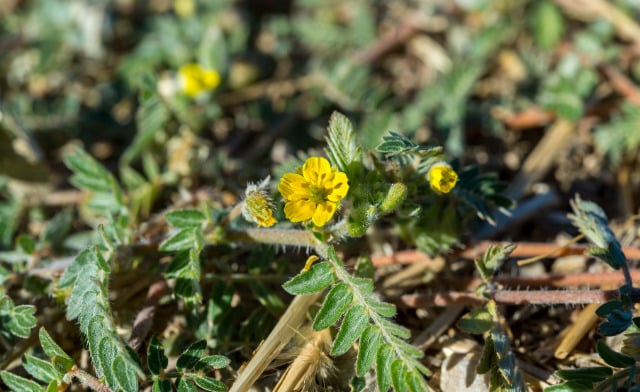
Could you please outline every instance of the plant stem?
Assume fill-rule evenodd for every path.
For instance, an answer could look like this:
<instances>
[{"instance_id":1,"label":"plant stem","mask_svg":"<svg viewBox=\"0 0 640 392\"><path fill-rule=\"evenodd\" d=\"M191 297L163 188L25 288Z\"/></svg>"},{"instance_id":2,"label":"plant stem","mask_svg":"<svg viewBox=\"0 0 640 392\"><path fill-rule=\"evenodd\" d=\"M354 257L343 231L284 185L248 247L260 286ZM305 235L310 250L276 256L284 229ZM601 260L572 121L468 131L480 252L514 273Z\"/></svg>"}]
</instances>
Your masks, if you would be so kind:
<instances>
[{"instance_id":1,"label":"plant stem","mask_svg":"<svg viewBox=\"0 0 640 392\"><path fill-rule=\"evenodd\" d=\"M99 392L112 392L110 388L95 377L74 365L67 373L66 375L76 379L84 386L89 388L94 391Z\"/></svg>"}]
</instances>

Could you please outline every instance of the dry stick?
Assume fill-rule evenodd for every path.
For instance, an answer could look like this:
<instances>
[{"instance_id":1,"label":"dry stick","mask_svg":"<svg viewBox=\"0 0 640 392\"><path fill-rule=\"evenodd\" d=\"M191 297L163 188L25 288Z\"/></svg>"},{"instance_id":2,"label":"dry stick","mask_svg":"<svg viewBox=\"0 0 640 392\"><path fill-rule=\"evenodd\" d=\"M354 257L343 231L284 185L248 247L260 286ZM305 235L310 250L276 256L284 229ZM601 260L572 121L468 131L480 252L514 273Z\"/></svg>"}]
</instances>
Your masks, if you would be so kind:
<instances>
[{"instance_id":1,"label":"dry stick","mask_svg":"<svg viewBox=\"0 0 640 392\"><path fill-rule=\"evenodd\" d=\"M129 339L128 344L133 350L138 351L145 339L151 327L152 323L159 300L167 292L168 287L164 279L151 284L149 287L145 304L143 308L138 314L134 322L131 335Z\"/></svg>"},{"instance_id":2,"label":"dry stick","mask_svg":"<svg viewBox=\"0 0 640 392\"><path fill-rule=\"evenodd\" d=\"M307 319L307 309L317 300L321 293L317 293L312 295L296 296L278 322L265 341L257 348L255 353L251 360L239 370L239 376L233 384L229 392L243 392L248 391L258 378L291 338L300 325Z\"/></svg>"},{"instance_id":3,"label":"dry stick","mask_svg":"<svg viewBox=\"0 0 640 392\"><path fill-rule=\"evenodd\" d=\"M554 122L534 149L528 156L506 193L512 199L517 200L522 196L529 186L543 177L554 162L569 145L572 139L575 128L574 123L560 118Z\"/></svg>"},{"instance_id":4,"label":"dry stick","mask_svg":"<svg viewBox=\"0 0 640 392\"><path fill-rule=\"evenodd\" d=\"M374 63L386 54L401 44L405 42L414 36L420 31L420 27L424 21L414 15L411 15L403 20L398 26L381 37L371 46L357 53L353 57L353 61L359 64L370 64Z\"/></svg>"},{"instance_id":5,"label":"dry stick","mask_svg":"<svg viewBox=\"0 0 640 392\"><path fill-rule=\"evenodd\" d=\"M545 291L502 290L493 293L492 297L498 305L575 305L595 303L603 303L618 298L619 290L567 290ZM453 304L460 305L484 305L487 301L486 297L470 292L448 292L444 293L402 295L396 302L398 305L412 308L449 306ZM635 304L640 299L640 293L632 289L630 296Z\"/></svg>"},{"instance_id":6,"label":"dry stick","mask_svg":"<svg viewBox=\"0 0 640 392\"><path fill-rule=\"evenodd\" d=\"M564 275L562 274L548 274L535 277L499 276L493 278L492 282L508 288L516 288L520 287L535 288L543 287L560 288L576 287L580 286L587 287L614 286L618 286L625 283L625 277L618 271L595 273L580 273ZM480 278L459 277L455 278L444 278L437 280L449 287L459 288L467 290L472 290L479 286L482 282ZM640 282L640 269L635 269L630 271L631 278L635 282Z\"/></svg>"},{"instance_id":7,"label":"dry stick","mask_svg":"<svg viewBox=\"0 0 640 392\"><path fill-rule=\"evenodd\" d=\"M640 106L640 88L626 76L617 69L609 65L604 65L599 67L609 80L613 88L620 94L625 97L628 101L637 106Z\"/></svg>"},{"instance_id":8,"label":"dry stick","mask_svg":"<svg viewBox=\"0 0 640 392\"><path fill-rule=\"evenodd\" d=\"M555 0L565 11L569 15L577 19L588 22L600 19L604 19L611 23L615 28L618 35L625 40L640 43L640 26L630 17L608 1L600 0Z\"/></svg>"},{"instance_id":9,"label":"dry stick","mask_svg":"<svg viewBox=\"0 0 640 392\"><path fill-rule=\"evenodd\" d=\"M522 266L527 265L548 257L576 243L586 236L583 234L579 234L566 243L554 250L550 252L535 256L527 259L519 260L517 263L518 266Z\"/></svg>"},{"instance_id":10,"label":"dry stick","mask_svg":"<svg viewBox=\"0 0 640 392\"><path fill-rule=\"evenodd\" d=\"M450 305L425 329L415 338L412 344L420 350L424 352L426 350L448 329L450 325L456 321L465 308L465 305Z\"/></svg>"},{"instance_id":11,"label":"dry stick","mask_svg":"<svg viewBox=\"0 0 640 392\"><path fill-rule=\"evenodd\" d=\"M580 314L573 324L568 328L562 340L555 350L554 357L558 359L565 359L573 350L582 339L594 326L598 322L598 317L595 312L600 305L598 304L589 304L586 308L581 311Z\"/></svg>"},{"instance_id":12,"label":"dry stick","mask_svg":"<svg viewBox=\"0 0 640 392\"><path fill-rule=\"evenodd\" d=\"M517 248L509 255L514 258L527 257L532 257L553 252L556 257L571 255L583 255L585 251L592 246L584 244L573 245L565 248L553 243L535 242L517 242ZM409 264L423 261L430 260L429 256L418 250L405 250L398 251L390 255L380 255L372 256L372 263L377 267L399 264ZM493 241L481 241L473 245L468 247L455 255L456 256L469 259L474 259L484 254L489 247L494 246L502 246L510 244L509 242ZM640 247L632 246L623 246L622 249L628 260L640 259Z\"/></svg>"}]
</instances>

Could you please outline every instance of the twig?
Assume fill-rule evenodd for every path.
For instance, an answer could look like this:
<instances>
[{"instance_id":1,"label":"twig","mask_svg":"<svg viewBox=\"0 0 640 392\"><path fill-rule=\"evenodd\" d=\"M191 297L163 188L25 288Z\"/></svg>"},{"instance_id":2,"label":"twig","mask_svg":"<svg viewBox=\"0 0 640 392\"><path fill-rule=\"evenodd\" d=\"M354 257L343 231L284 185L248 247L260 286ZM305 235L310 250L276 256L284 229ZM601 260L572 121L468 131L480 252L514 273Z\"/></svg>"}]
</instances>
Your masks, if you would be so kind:
<instances>
[{"instance_id":1,"label":"twig","mask_svg":"<svg viewBox=\"0 0 640 392\"><path fill-rule=\"evenodd\" d=\"M567 247L563 247L556 244L543 242L518 242L515 250L511 253L510 257L515 258L522 258L538 256L543 254L554 253L556 257L571 255L583 255L583 253L592 246L585 244L578 244ZM429 256L418 250L405 250L398 251L390 255L380 255L372 256L372 262L374 266L379 267L397 264L408 264L430 260ZM474 259L483 255L490 246L503 246L510 243L498 241L481 241L460 251L454 254L453 256L469 259ZM640 259L640 247L632 246L623 246L622 249L627 259L632 260Z\"/></svg>"},{"instance_id":2,"label":"twig","mask_svg":"<svg viewBox=\"0 0 640 392\"><path fill-rule=\"evenodd\" d=\"M374 63L387 53L416 35L420 30L420 26L423 21L414 15L412 15L402 20L398 26L381 37L371 46L357 53L353 57L353 61L360 64L370 64Z\"/></svg>"},{"instance_id":3,"label":"twig","mask_svg":"<svg viewBox=\"0 0 640 392\"><path fill-rule=\"evenodd\" d=\"M501 276L494 277L492 280L496 284L506 288L517 288L521 287L532 288L546 287L551 288L587 287L618 286L625 283L624 276L618 271L595 273L579 273L566 275L560 274L548 274L535 277ZM442 278L437 280L446 287L450 287L456 289L473 290L481 284L482 280L478 278L460 277L454 278ZM634 282L640 282L640 268L629 271Z\"/></svg>"},{"instance_id":4,"label":"twig","mask_svg":"<svg viewBox=\"0 0 640 392\"><path fill-rule=\"evenodd\" d=\"M89 388L94 391L99 392L112 392L110 388L95 377L74 365L67 373L66 376L72 377L76 379L83 385Z\"/></svg>"},{"instance_id":5,"label":"twig","mask_svg":"<svg viewBox=\"0 0 640 392\"><path fill-rule=\"evenodd\" d=\"M134 322L131 335L129 339L128 344L133 350L138 351L146 337L151 327L158 303L160 299L167 291L168 287L164 279L151 284L149 287L145 304L141 311L138 314Z\"/></svg>"},{"instance_id":6,"label":"twig","mask_svg":"<svg viewBox=\"0 0 640 392\"><path fill-rule=\"evenodd\" d=\"M599 304L589 304L586 308L581 311L580 314L576 320L567 330L559 345L556 348L554 352L554 357L560 359L565 359L573 350L582 339L593 327L598 320L598 317L595 312Z\"/></svg>"},{"instance_id":7,"label":"twig","mask_svg":"<svg viewBox=\"0 0 640 392\"><path fill-rule=\"evenodd\" d=\"M615 68L609 65L604 65L599 67L609 80L613 88L620 94L625 97L628 101L637 106L640 106L640 88L631 81L630 79Z\"/></svg>"},{"instance_id":8,"label":"twig","mask_svg":"<svg viewBox=\"0 0 640 392\"><path fill-rule=\"evenodd\" d=\"M506 305L574 305L596 303L603 303L619 297L619 290L576 290L534 291L504 290L495 292L491 296L497 304ZM487 302L487 298L472 292L448 292L444 293L402 295L396 302L399 305L414 308L440 306L449 306L453 304L462 305L481 305ZM633 303L640 302L640 292L636 289L632 289L629 295Z\"/></svg>"},{"instance_id":9,"label":"twig","mask_svg":"<svg viewBox=\"0 0 640 392\"><path fill-rule=\"evenodd\" d=\"M599 19L604 19L611 23L615 28L619 36L623 39L637 43L640 43L640 27L634 20L611 3L603 0L556 0L557 3L564 9L566 13L575 18L584 21L590 22Z\"/></svg>"}]
</instances>

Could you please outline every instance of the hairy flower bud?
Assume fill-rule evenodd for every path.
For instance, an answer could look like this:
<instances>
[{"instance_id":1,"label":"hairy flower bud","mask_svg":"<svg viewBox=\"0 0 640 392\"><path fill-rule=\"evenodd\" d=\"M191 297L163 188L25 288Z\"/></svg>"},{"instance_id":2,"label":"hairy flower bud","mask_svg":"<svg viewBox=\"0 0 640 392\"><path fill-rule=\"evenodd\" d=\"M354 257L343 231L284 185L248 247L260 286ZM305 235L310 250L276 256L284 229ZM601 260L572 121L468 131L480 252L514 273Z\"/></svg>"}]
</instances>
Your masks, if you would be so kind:
<instances>
[{"instance_id":1,"label":"hairy flower bud","mask_svg":"<svg viewBox=\"0 0 640 392\"><path fill-rule=\"evenodd\" d=\"M246 189L245 193L245 197L242 208L242 213L244 218L249 221L254 222L260 227L269 227L278 222L273 216L273 203L266 190L269 179L268 177L260 185L249 184Z\"/></svg>"}]
</instances>

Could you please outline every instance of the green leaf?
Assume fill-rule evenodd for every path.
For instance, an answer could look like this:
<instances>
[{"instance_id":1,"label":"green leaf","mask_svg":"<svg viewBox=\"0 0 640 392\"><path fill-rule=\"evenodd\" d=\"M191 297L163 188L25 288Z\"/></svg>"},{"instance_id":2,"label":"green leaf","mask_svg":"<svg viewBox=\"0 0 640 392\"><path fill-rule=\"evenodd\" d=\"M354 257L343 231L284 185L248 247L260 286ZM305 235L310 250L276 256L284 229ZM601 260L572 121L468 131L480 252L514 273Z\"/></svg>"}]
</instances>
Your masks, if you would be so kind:
<instances>
[{"instance_id":1,"label":"green leaf","mask_svg":"<svg viewBox=\"0 0 640 392\"><path fill-rule=\"evenodd\" d=\"M112 366L113 373L118 382L119 386L126 392L136 392L139 390L138 386L138 382L137 378L136 373L133 369L127 362L122 355L118 355L115 359Z\"/></svg>"},{"instance_id":2,"label":"green leaf","mask_svg":"<svg viewBox=\"0 0 640 392\"><path fill-rule=\"evenodd\" d=\"M9 315L6 325L9 330L13 335L24 338L29 337L31 329L35 326L37 321L34 315L35 311L35 307L30 305L20 305L14 307Z\"/></svg>"},{"instance_id":3,"label":"green leaf","mask_svg":"<svg viewBox=\"0 0 640 392\"><path fill-rule=\"evenodd\" d=\"M195 383L201 388L207 391L211 391L215 392L222 391L226 391L227 388L225 384L222 382L213 378L205 376L196 375L194 378Z\"/></svg>"},{"instance_id":4,"label":"green leaf","mask_svg":"<svg viewBox=\"0 0 640 392\"><path fill-rule=\"evenodd\" d=\"M360 305L353 305L347 312L340 327L340 329L336 336L331 352L331 355L336 356L342 355L348 351L357 339L361 336L368 324L369 316L364 306Z\"/></svg>"},{"instance_id":5,"label":"green leaf","mask_svg":"<svg viewBox=\"0 0 640 392\"><path fill-rule=\"evenodd\" d=\"M568 381L576 381L589 383L593 384L605 380L613 374L613 369L609 367L593 367L591 368L567 369L563 370L559 370L554 373L558 376Z\"/></svg>"},{"instance_id":6,"label":"green leaf","mask_svg":"<svg viewBox=\"0 0 640 392\"><path fill-rule=\"evenodd\" d=\"M569 216L575 226L594 244L601 249L591 251L602 258L606 262L616 269L620 268L627 261L620 244L609 227L607 217L603 210L595 203L588 201L584 201L577 195L570 203L575 214L569 214Z\"/></svg>"},{"instance_id":7,"label":"green leaf","mask_svg":"<svg viewBox=\"0 0 640 392\"><path fill-rule=\"evenodd\" d=\"M325 151L331 163L340 170L347 173L347 175L351 174L352 164L361 160L361 150L356 140L355 133L351 123L347 117L337 112L333 112L329 120L327 143L327 147Z\"/></svg>"},{"instance_id":8,"label":"green leaf","mask_svg":"<svg viewBox=\"0 0 640 392\"><path fill-rule=\"evenodd\" d=\"M153 336L149 344L147 354L147 361L149 369L153 375L157 375L168 366L168 359L165 354L164 349L158 340L156 336Z\"/></svg>"},{"instance_id":9,"label":"green leaf","mask_svg":"<svg viewBox=\"0 0 640 392\"><path fill-rule=\"evenodd\" d=\"M614 310L607 314L607 320L599 325L598 330L602 335L607 336L612 336L617 335L625 331L632 323L632 315L630 311L618 309L614 309Z\"/></svg>"},{"instance_id":10,"label":"green leaf","mask_svg":"<svg viewBox=\"0 0 640 392\"><path fill-rule=\"evenodd\" d=\"M178 378L176 382L176 384L178 392L198 392L197 388L193 382L191 380L183 378Z\"/></svg>"},{"instance_id":11,"label":"green leaf","mask_svg":"<svg viewBox=\"0 0 640 392\"><path fill-rule=\"evenodd\" d=\"M314 330L318 331L328 327L336 323L337 321L352 303L353 299L353 294L350 287L345 283L338 283L330 290L314 319L313 326Z\"/></svg>"},{"instance_id":12,"label":"green leaf","mask_svg":"<svg viewBox=\"0 0 640 392\"><path fill-rule=\"evenodd\" d=\"M196 234L200 229L191 227L193 228L189 228L181 229L162 242L159 247L159 250L163 252L174 252L191 249L197 247L197 239Z\"/></svg>"},{"instance_id":13,"label":"green leaf","mask_svg":"<svg viewBox=\"0 0 640 392\"><path fill-rule=\"evenodd\" d=\"M482 257L475 259L475 263L483 281L488 282L490 281L495 273L502 265L507 258L517 246L513 244L505 246L490 246Z\"/></svg>"},{"instance_id":14,"label":"green leaf","mask_svg":"<svg viewBox=\"0 0 640 392\"><path fill-rule=\"evenodd\" d=\"M13 391L18 392L43 392L44 388L38 384L32 381L27 379L20 376L15 375L7 371L0 371L0 377L5 384Z\"/></svg>"},{"instance_id":15,"label":"green leaf","mask_svg":"<svg viewBox=\"0 0 640 392\"><path fill-rule=\"evenodd\" d=\"M493 318L488 310L484 307L474 309L462 317L457 323L458 327L468 333L475 334L482 334L486 332L491 329L494 324Z\"/></svg>"},{"instance_id":16,"label":"green leaf","mask_svg":"<svg viewBox=\"0 0 640 392\"><path fill-rule=\"evenodd\" d=\"M74 172L70 180L72 184L81 189L86 189L98 192L107 192L111 191L112 183L109 172L97 161L79 147L76 150L64 157L65 165Z\"/></svg>"},{"instance_id":17,"label":"green leaf","mask_svg":"<svg viewBox=\"0 0 640 392\"><path fill-rule=\"evenodd\" d=\"M71 226L73 219L73 210L67 209L61 212L56 214L47 224L40 236L41 241L52 244L56 246L62 242L66 236Z\"/></svg>"},{"instance_id":18,"label":"green leaf","mask_svg":"<svg viewBox=\"0 0 640 392\"><path fill-rule=\"evenodd\" d=\"M172 386L170 381L166 379L157 379L157 378L153 380L152 391L153 392L171 392L173 391Z\"/></svg>"},{"instance_id":19,"label":"green leaf","mask_svg":"<svg viewBox=\"0 0 640 392\"><path fill-rule=\"evenodd\" d=\"M544 389L545 392L583 392L588 390L592 390L593 386L592 383L587 383L579 381L571 381L560 384L553 385Z\"/></svg>"},{"instance_id":20,"label":"green leaf","mask_svg":"<svg viewBox=\"0 0 640 392\"><path fill-rule=\"evenodd\" d=\"M186 228L190 228L199 227L203 222L206 219L203 213L197 210L178 210L172 211L164 215L167 221L171 226L182 229Z\"/></svg>"},{"instance_id":21,"label":"green leaf","mask_svg":"<svg viewBox=\"0 0 640 392\"><path fill-rule=\"evenodd\" d=\"M376 358L376 355L382 343L382 336L379 328L373 325L368 325L360 338L356 364L356 374L361 377L365 375L372 366Z\"/></svg>"},{"instance_id":22,"label":"green leaf","mask_svg":"<svg viewBox=\"0 0 640 392\"><path fill-rule=\"evenodd\" d=\"M289 293L295 295L301 295L315 293L323 290L331 284L335 278L333 270L328 262L322 262L313 265L309 270L301 273L284 283L283 288Z\"/></svg>"},{"instance_id":23,"label":"green leaf","mask_svg":"<svg viewBox=\"0 0 640 392\"><path fill-rule=\"evenodd\" d=\"M389 333L393 334L393 335L403 339L408 339L411 335L411 331L405 327L397 324L390 320L386 319L381 319L380 322L381 326Z\"/></svg>"},{"instance_id":24,"label":"green leaf","mask_svg":"<svg viewBox=\"0 0 640 392\"><path fill-rule=\"evenodd\" d=\"M392 384L396 392L406 391L407 385L405 379L406 370L402 361L398 359L391 362L391 374Z\"/></svg>"},{"instance_id":25,"label":"green leaf","mask_svg":"<svg viewBox=\"0 0 640 392\"><path fill-rule=\"evenodd\" d=\"M75 363L71 357L58 345L54 341L47 332L44 327L41 327L39 331L39 337L40 343L44 352L52 361L58 370L65 374L70 369Z\"/></svg>"},{"instance_id":26,"label":"green leaf","mask_svg":"<svg viewBox=\"0 0 640 392\"><path fill-rule=\"evenodd\" d=\"M603 341L599 340L597 343L597 350L602 359L609 365L616 368L626 368L635 365L635 359L627 355L618 352L612 349Z\"/></svg>"},{"instance_id":27,"label":"green leaf","mask_svg":"<svg viewBox=\"0 0 640 392\"><path fill-rule=\"evenodd\" d=\"M488 335L485 341L482 353L477 365L476 370L477 374L485 374L497 367L497 358L495 352L495 347L493 339L491 335Z\"/></svg>"},{"instance_id":28,"label":"green leaf","mask_svg":"<svg viewBox=\"0 0 640 392\"><path fill-rule=\"evenodd\" d=\"M62 378L62 374L59 374L53 365L49 362L25 353L22 364L25 370L32 376L36 379L45 383L49 383L54 380Z\"/></svg>"},{"instance_id":29,"label":"green leaf","mask_svg":"<svg viewBox=\"0 0 640 392\"><path fill-rule=\"evenodd\" d=\"M392 304L380 301L380 300L373 296L366 296L365 299L366 304L373 309L376 313L385 317L391 317L395 316L396 312L396 306Z\"/></svg>"},{"instance_id":30,"label":"green leaf","mask_svg":"<svg viewBox=\"0 0 640 392\"><path fill-rule=\"evenodd\" d=\"M178 370L185 369L192 369L197 363L204 354L207 345L206 340L199 340L188 347L186 351L182 353L179 357L176 365Z\"/></svg>"},{"instance_id":31,"label":"green leaf","mask_svg":"<svg viewBox=\"0 0 640 392\"><path fill-rule=\"evenodd\" d=\"M562 37L564 30L564 20L561 12L553 2L545 0L537 3L533 13L533 26L534 37L537 45L544 49L550 49L555 47Z\"/></svg>"},{"instance_id":32,"label":"green leaf","mask_svg":"<svg viewBox=\"0 0 640 392\"><path fill-rule=\"evenodd\" d=\"M224 356L220 355L209 355L211 356L206 356L198 360L196 367L196 369L201 370L208 371L212 369L219 369L227 367L230 363L230 359Z\"/></svg>"},{"instance_id":33,"label":"green leaf","mask_svg":"<svg viewBox=\"0 0 640 392\"><path fill-rule=\"evenodd\" d=\"M391 365L395 357L393 350L389 344L383 344L380 348L377 354L376 359L376 374L378 385L380 392L387 392L390 387L392 383L391 374Z\"/></svg>"}]
</instances>

